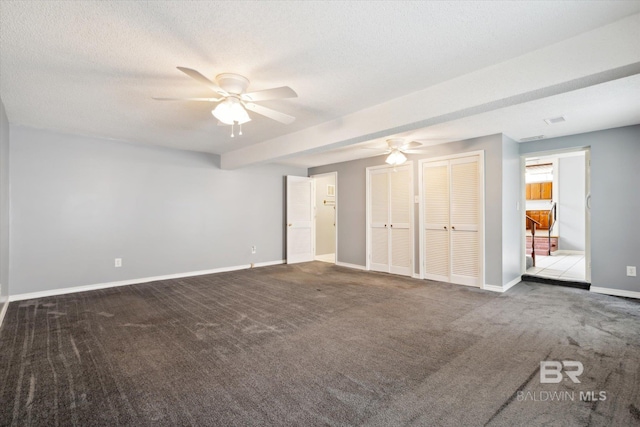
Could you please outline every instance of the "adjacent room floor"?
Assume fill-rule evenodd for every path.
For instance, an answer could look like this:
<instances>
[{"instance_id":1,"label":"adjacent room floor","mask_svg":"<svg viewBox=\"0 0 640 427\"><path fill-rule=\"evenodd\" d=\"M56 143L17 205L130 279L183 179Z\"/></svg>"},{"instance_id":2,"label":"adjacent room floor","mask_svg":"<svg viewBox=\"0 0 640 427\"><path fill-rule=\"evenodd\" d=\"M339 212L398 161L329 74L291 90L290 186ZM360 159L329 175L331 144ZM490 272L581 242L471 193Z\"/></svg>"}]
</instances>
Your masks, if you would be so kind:
<instances>
[{"instance_id":1,"label":"adjacent room floor","mask_svg":"<svg viewBox=\"0 0 640 427\"><path fill-rule=\"evenodd\" d=\"M448 284L353 270L321 262L285 265L143 284L11 303L0 333L0 425L222 425L317 425L428 426L639 425L640 415L640 301L601 295L575 289L522 282L504 294ZM559 383L541 383L540 361L578 361L585 367L578 384L566 377Z\"/></svg>"},{"instance_id":2,"label":"adjacent room floor","mask_svg":"<svg viewBox=\"0 0 640 427\"><path fill-rule=\"evenodd\" d=\"M575 281L585 281L585 258L584 253L580 254L566 254L558 253L550 256L536 255L536 267L529 267L525 273L548 278Z\"/></svg>"}]
</instances>

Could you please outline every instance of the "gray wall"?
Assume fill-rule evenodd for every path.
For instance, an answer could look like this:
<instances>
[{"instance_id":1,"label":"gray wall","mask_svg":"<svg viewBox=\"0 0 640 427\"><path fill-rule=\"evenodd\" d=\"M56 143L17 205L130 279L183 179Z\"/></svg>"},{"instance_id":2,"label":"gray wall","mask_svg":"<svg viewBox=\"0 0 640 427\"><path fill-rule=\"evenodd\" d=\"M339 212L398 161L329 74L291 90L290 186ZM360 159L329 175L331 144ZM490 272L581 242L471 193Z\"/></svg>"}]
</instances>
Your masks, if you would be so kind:
<instances>
[{"instance_id":1,"label":"gray wall","mask_svg":"<svg viewBox=\"0 0 640 427\"><path fill-rule=\"evenodd\" d=\"M502 285L506 284L520 276L522 271L522 260L521 251L524 244L522 240L522 216L524 212L520 207L521 199L522 177L519 150L519 143L503 135L502 140Z\"/></svg>"},{"instance_id":2,"label":"gray wall","mask_svg":"<svg viewBox=\"0 0 640 427\"><path fill-rule=\"evenodd\" d=\"M284 174L307 176L307 169L270 165L231 171L219 169L219 156L51 132L16 126L11 126L12 246L11 295L62 288L188 272L284 259ZM114 268L115 257L123 258L123 268ZM257 245L257 253L253 256L249 248Z\"/></svg>"},{"instance_id":3,"label":"gray wall","mask_svg":"<svg viewBox=\"0 0 640 427\"><path fill-rule=\"evenodd\" d=\"M433 146L424 150L424 154L412 154L407 157L414 162L414 194L418 196L418 159L429 158L480 150L485 151L485 283L500 286L515 278L520 272L504 281L502 271L502 170L503 166L502 155L502 135L492 135L483 137ZM366 261L366 167L384 165L385 156L377 157L311 168L310 175L338 171L338 261L364 266ZM419 252L418 205L415 205L415 273L419 272L418 256Z\"/></svg>"},{"instance_id":4,"label":"gray wall","mask_svg":"<svg viewBox=\"0 0 640 427\"><path fill-rule=\"evenodd\" d=\"M640 277L626 277L626 266L640 266L640 234L637 221L640 211L640 125L632 126L520 144L520 154L527 154L551 152L555 150L587 147L591 147L591 226L592 286L598 287L640 292Z\"/></svg>"},{"instance_id":5,"label":"gray wall","mask_svg":"<svg viewBox=\"0 0 640 427\"><path fill-rule=\"evenodd\" d=\"M558 204L559 246L560 250L585 251L585 157L582 155L573 157L560 157L558 171L559 197Z\"/></svg>"},{"instance_id":6,"label":"gray wall","mask_svg":"<svg viewBox=\"0 0 640 427\"><path fill-rule=\"evenodd\" d=\"M335 185L335 176L330 175L315 178L316 190L316 255L332 254L335 253L335 239L336 235L335 220L335 205L329 204L329 205L322 203L326 200L335 201L335 197L331 197L327 196L327 185Z\"/></svg>"},{"instance_id":7,"label":"gray wall","mask_svg":"<svg viewBox=\"0 0 640 427\"><path fill-rule=\"evenodd\" d=\"M0 313L9 293L9 273L10 223L10 202L9 198L10 190L10 183L9 179L10 169L10 129L8 120L2 100L0 98Z\"/></svg>"}]
</instances>

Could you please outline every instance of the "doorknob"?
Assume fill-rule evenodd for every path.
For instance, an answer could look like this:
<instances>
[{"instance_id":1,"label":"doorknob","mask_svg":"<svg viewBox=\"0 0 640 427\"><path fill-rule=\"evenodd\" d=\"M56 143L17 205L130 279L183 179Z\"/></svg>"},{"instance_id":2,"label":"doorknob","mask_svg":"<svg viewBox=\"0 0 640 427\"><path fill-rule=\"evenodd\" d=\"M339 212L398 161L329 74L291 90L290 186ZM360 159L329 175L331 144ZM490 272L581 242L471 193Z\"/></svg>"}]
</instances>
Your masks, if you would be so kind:
<instances>
[{"instance_id":1,"label":"doorknob","mask_svg":"<svg viewBox=\"0 0 640 427\"><path fill-rule=\"evenodd\" d=\"M444 226L444 230L447 230L447 226Z\"/></svg>"},{"instance_id":2,"label":"doorknob","mask_svg":"<svg viewBox=\"0 0 640 427\"><path fill-rule=\"evenodd\" d=\"M390 226L391 227L393 227L392 223Z\"/></svg>"},{"instance_id":3,"label":"doorknob","mask_svg":"<svg viewBox=\"0 0 640 427\"><path fill-rule=\"evenodd\" d=\"M450 227L453 229L451 230L455 230L455 226Z\"/></svg>"},{"instance_id":4,"label":"doorknob","mask_svg":"<svg viewBox=\"0 0 640 427\"><path fill-rule=\"evenodd\" d=\"M289 223L288 226L291 227L292 225L293 224Z\"/></svg>"}]
</instances>

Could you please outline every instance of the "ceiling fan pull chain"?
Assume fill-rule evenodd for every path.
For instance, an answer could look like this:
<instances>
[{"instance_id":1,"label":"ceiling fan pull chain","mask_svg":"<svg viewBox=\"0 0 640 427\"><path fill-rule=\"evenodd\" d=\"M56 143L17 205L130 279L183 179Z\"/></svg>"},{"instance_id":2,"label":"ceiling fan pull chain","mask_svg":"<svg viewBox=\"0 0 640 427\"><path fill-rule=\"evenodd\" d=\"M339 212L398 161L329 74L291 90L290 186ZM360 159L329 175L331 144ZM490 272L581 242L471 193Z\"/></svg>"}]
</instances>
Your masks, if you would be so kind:
<instances>
[{"instance_id":1,"label":"ceiling fan pull chain","mask_svg":"<svg viewBox=\"0 0 640 427\"><path fill-rule=\"evenodd\" d=\"M235 136L234 133L234 126L235 122L233 123L232 124L232 128L231 137L233 138Z\"/></svg>"},{"instance_id":2,"label":"ceiling fan pull chain","mask_svg":"<svg viewBox=\"0 0 640 427\"><path fill-rule=\"evenodd\" d=\"M242 133L242 123L239 123L239 134L241 137Z\"/></svg>"}]
</instances>

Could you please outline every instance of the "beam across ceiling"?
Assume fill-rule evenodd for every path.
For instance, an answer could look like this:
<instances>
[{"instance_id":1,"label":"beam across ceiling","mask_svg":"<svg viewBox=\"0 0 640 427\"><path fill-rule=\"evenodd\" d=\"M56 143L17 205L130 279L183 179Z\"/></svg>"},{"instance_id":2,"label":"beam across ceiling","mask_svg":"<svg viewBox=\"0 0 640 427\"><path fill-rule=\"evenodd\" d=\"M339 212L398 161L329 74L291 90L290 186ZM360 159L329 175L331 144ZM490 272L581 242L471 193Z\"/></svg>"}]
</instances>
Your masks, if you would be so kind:
<instances>
[{"instance_id":1,"label":"beam across ceiling","mask_svg":"<svg viewBox=\"0 0 640 427\"><path fill-rule=\"evenodd\" d=\"M638 29L640 25L640 13L611 24L498 64L461 76L413 93L379 104L322 124L223 154L221 158L221 168L232 169L259 163L273 162L293 158L298 155L315 153L430 126L580 89L640 73L640 50L638 46Z\"/></svg>"}]
</instances>

